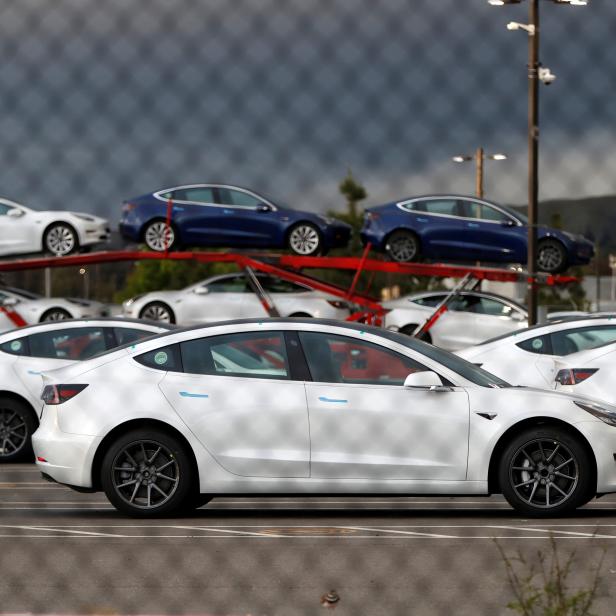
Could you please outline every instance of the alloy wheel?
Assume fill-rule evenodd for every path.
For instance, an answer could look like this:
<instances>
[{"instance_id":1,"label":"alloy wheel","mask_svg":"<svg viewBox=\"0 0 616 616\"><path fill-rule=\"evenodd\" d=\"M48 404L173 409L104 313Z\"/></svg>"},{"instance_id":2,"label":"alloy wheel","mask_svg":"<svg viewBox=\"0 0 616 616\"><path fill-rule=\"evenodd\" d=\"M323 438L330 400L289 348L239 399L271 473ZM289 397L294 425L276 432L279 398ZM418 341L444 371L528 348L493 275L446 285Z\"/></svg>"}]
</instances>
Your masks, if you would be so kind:
<instances>
[{"instance_id":1,"label":"alloy wheel","mask_svg":"<svg viewBox=\"0 0 616 616\"><path fill-rule=\"evenodd\" d=\"M58 321L70 319L71 315L66 311L62 309L52 309L48 311L43 315L42 321Z\"/></svg>"},{"instance_id":2,"label":"alloy wheel","mask_svg":"<svg viewBox=\"0 0 616 616\"><path fill-rule=\"evenodd\" d=\"M112 466L112 485L117 495L129 506L144 509L154 509L162 507L174 496L180 481L180 467L173 453L164 445L152 440L137 440L123 447L115 457Z\"/></svg>"},{"instance_id":3,"label":"alloy wheel","mask_svg":"<svg viewBox=\"0 0 616 616\"><path fill-rule=\"evenodd\" d=\"M518 449L511 459L509 474L511 485L520 499L532 507L543 509L549 509L557 507L563 504L571 498L578 484L579 478L579 469L578 462L570 449L563 442L553 439L537 438L526 443Z\"/></svg>"},{"instance_id":4,"label":"alloy wheel","mask_svg":"<svg viewBox=\"0 0 616 616\"><path fill-rule=\"evenodd\" d=\"M153 321L158 321L168 323L172 323L172 320L170 310L162 304L158 303L154 303L146 306L140 314L140 318Z\"/></svg>"},{"instance_id":5,"label":"alloy wheel","mask_svg":"<svg viewBox=\"0 0 616 616\"><path fill-rule=\"evenodd\" d=\"M547 243L539 247L537 258L537 263L538 269L547 272L556 272L560 270L563 264L563 257L562 250L556 245L551 243Z\"/></svg>"},{"instance_id":6,"label":"alloy wheel","mask_svg":"<svg viewBox=\"0 0 616 616\"><path fill-rule=\"evenodd\" d=\"M318 231L311 225L299 225L292 230L289 239L289 245L294 252L301 255L310 255L316 253L319 247L320 239Z\"/></svg>"},{"instance_id":7,"label":"alloy wheel","mask_svg":"<svg viewBox=\"0 0 616 616\"><path fill-rule=\"evenodd\" d=\"M64 256L70 254L76 246L76 239L74 231L69 227L65 225L55 225L47 232L45 240L47 250L57 256Z\"/></svg>"},{"instance_id":8,"label":"alloy wheel","mask_svg":"<svg viewBox=\"0 0 616 616\"><path fill-rule=\"evenodd\" d=\"M400 233L392 235L387 246L387 251L392 259L397 262L407 262L412 261L417 257L418 247L414 236L409 233Z\"/></svg>"},{"instance_id":9,"label":"alloy wheel","mask_svg":"<svg viewBox=\"0 0 616 616\"><path fill-rule=\"evenodd\" d=\"M149 225L146 230L144 238L147 246L153 251L160 252L167 250L173 246L175 239L175 234L173 228L164 221L158 221Z\"/></svg>"},{"instance_id":10,"label":"alloy wheel","mask_svg":"<svg viewBox=\"0 0 616 616\"><path fill-rule=\"evenodd\" d=\"M28 427L22 416L17 412L9 408L0 408L0 458L15 454L23 448L27 442L28 436Z\"/></svg>"}]
</instances>

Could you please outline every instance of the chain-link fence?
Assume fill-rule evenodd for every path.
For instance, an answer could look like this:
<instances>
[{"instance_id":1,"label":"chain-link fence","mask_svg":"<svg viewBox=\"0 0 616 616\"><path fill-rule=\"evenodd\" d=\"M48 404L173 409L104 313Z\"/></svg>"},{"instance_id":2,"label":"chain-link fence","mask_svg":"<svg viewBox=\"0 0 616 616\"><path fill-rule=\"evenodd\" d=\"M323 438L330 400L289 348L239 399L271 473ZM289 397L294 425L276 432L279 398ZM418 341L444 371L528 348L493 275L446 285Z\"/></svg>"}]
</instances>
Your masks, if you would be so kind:
<instances>
[{"instance_id":1,"label":"chain-link fence","mask_svg":"<svg viewBox=\"0 0 616 616\"><path fill-rule=\"evenodd\" d=\"M200 182L224 182L247 187L301 209L348 214L339 185L349 171L368 193L359 208L422 194L446 192L473 194L474 164L454 164L453 155L472 155L479 146L489 154L506 153L506 161L485 160L485 195L500 203L524 207L527 193L527 32L506 30L508 21L527 22L527 3L497 7L481 0L86 0L4 0L0 5L0 195L37 209L76 210L105 216L116 230L123 200L165 187ZM531 536L544 536L558 525L526 527L501 500L418 499L300 499L293 501L222 499L201 510L198 518L137 523L118 516L100 495L84 496L37 482L33 467L1 469L0 612L282 614L314 614L325 605L345 614L498 614L512 598L502 559L488 536L524 541L525 551L534 552ZM608 255L616 249L613 232L616 155L613 55L616 2L593 0L587 7L560 5L542 0L541 60L558 78L540 93L540 220L584 234L597 243L599 258L585 273L609 274ZM54 294L88 295L111 302L145 290L144 277L170 287L187 284L215 270L134 270L130 263L54 272ZM576 589L591 585L591 564L599 561L599 539L592 539L574 576ZM569 523L559 537L591 538L609 507L595 519ZM42 272L6 274L5 281L41 292L46 284ZM609 589L600 587L600 607L609 613ZM397 282L383 277L380 287Z\"/></svg>"}]
</instances>

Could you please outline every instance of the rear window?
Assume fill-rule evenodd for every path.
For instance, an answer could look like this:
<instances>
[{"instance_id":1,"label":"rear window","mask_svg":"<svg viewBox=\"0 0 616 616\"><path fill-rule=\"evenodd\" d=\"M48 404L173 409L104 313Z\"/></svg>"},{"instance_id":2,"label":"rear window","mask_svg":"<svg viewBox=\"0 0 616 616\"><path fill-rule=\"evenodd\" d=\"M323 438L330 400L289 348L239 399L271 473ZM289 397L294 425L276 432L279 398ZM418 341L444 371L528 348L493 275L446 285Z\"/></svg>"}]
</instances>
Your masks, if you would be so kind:
<instances>
[{"instance_id":1,"label":"rear window","mask_svg":"<svg viewBox=\"0 0 616 616\"><path fill-rule=\"evenodd\" d=\"M147 367L163 371L182 372L182 366L178 344L174 344L164 347L162 347L134 357L135 361Z\"/></svg>"},{"instance_id":2,"label":"rear window","mask_svg":"<svg viewBox=\"0 0 616 616\"><path fill-rule=\"evenodd\" d=\"M0 350L3 352L19 356L25 356L29 355L29 349L27 337L23 337L23 338L11 340L0 345Z\"/></svg>"}]
</instances>

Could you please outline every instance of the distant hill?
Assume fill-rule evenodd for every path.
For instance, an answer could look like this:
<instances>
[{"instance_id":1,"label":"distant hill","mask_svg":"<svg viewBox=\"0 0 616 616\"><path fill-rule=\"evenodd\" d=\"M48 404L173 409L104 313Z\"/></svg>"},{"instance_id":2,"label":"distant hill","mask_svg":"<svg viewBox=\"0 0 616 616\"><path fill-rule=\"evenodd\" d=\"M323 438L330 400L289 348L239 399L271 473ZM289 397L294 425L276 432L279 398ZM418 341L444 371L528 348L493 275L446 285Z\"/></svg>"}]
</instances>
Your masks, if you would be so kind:
<instances>
[{"instance_id":1,"label":"distant hill","mask_svg":"<svg viewBox=\"0 0 616 616\"><path fill-rule=\"evenodd\" d=\"M553 225L559 217L562 229L575 233L580 233L589 239L599 244L602 262L610 252L616 255L616 195L609 196L585 198L581 199L558 199L539 202L539 224ZM513 206L517 209L526 213L526 206Z\"/></svg>"}]
</instances>

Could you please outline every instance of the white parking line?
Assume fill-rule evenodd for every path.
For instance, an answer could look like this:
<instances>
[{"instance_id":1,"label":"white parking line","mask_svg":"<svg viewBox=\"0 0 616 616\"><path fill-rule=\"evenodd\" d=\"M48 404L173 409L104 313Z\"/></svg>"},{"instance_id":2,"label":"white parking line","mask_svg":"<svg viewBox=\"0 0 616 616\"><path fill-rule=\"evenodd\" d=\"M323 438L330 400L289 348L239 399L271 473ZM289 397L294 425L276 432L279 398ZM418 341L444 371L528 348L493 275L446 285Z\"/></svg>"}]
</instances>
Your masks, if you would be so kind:
<instances>
[{"instance_id":1,"label":"white parking line","mask_svg":"<svg viewBox=\"0 0 616 616\"><path fill-rule=\"evenodd\" d=\"M395 534L408 535L428 537L435 538L460 538L452 535L447 535L412 531L408 531L398 530L391 528L374 528L354 526L343 526L342 528L354 530L368 531L381 532L385 532Z\"/></svg>"},{"instance_id":2,"label":"white parking line","mask_svg":"<svg viewBox=\"0 0 616 616\"><path fill-rule=\"evenodd\" d=\"M527 532L548 533L557 533L577 536L591 538L616 538L614 535L600 535L596 533L584 533L576 531L570 531L560 530L557 528L543 529L545 528L524 527L520 528L512 526L495 526L491 525L486 527L487 528L510 530L519 530Z\"/></svg>"},{"instance_id":3,"label":"white parking line","mask_svg":"<svg viewBox=\"0 0 616 616\"><path fill-rule=\"evenodd\" d=\"M274 535L267 533L260 532L239 531L226 528L205 527L197 526L172 526L166 528L174 528L182 530L200 530L212 532L229 533L242 535L246 536L269 537L275 537L282 538L286 535Z\"/></svg>"},{"instance_id":4,"label":"white parking line","mask_svg":"<svg viewBox=\"0 0 616 616\"><path fill-rule=\"evenodd\" d=\"M121 535L115 534L76 530L51 527L35 526L9 525L2 525L2 528L13 529L19 529L33 531L42 531L62 533L69 533L83 536L106 537L128 537L128 535Z\"/></svg>"}]
</instances>

